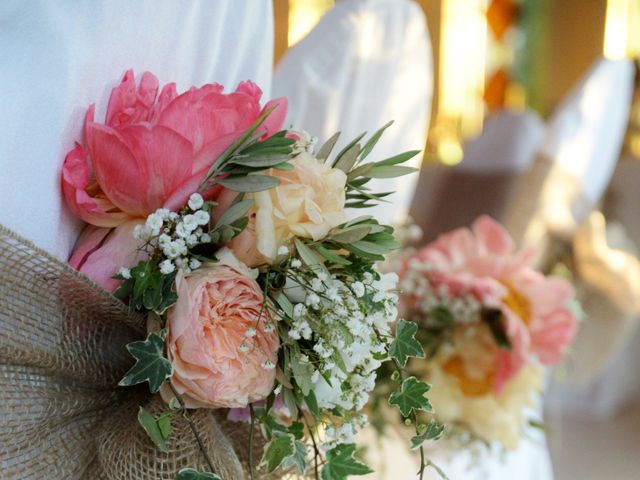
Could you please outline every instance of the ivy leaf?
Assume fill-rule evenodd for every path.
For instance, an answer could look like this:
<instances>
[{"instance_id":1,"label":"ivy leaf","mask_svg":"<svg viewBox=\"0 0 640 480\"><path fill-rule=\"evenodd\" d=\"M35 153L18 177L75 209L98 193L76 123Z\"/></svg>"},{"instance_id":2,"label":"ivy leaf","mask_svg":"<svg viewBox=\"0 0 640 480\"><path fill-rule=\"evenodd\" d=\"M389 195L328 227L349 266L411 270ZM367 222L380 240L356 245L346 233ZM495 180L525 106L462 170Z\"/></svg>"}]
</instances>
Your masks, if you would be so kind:
<instances>
[{"instance_id":1,"label":"ivy leaf","mask_svg":"<svg viewBox=\"0 0 640 480\"><path fill-rule=\"evenodd\" d=\"M439 439L444 431L444 425L438 424L435 420L431 419L427 425L422 425L425 427L423 432L411 438L411 448L416 449L426 441L429 440L435 440Z\"/></svg>"},{"instance_id":2,"label":"ivy leaf","mask_svg":"<svg viewBox=\"0 0 640 480\"><path fill-rule=\"evenodd\" d=\"M282 466L285 469L295 465L298 469L301 475L304 475L307 465L307 451L306 446L303 442L296 440L295 443L295 453L291 456L284 459Z\"/></svg>"},{"instance_id":3,"label":"ivy leaf","mask_svg":"<svg viewBox=\"0 0 640 480\"><path fill-rule=\"evenodd\" d=\"M320 410L315 394L312 389L305 398L305 402L307 407L313 416L317 420L320 416Z\"/></svg>"},{"instance_id":4,"label":"ivy leaf","mask_svg":"<svg viewBox=\"0 0 640 480\"><path fill-rule=\"evenodd\" d=\"M294 434L274 432L273 438L266 444L263 456L262 461L266 466L268 473L271 473L281 466L285 459L296 454L295 443L295 439Z\"/></svg>"},{"instance_id":5,"label":"ivy leaf","mask_svg":"<svg viewBox=\"0 0 640 480\"><path fill-rule=\"evenodd\" d=\"M389 348L389 355L393 358L397 360L401 367L405 367L409 357L424 358L425 354L421 344L415 338L418 327L416 323L401 319L396 326L396 334L394 339Z\"/></svg>"},{"instance_id":6,"label":"ivy leaf","mask_svg":"<svg viewBox=\"0 0 640 480\"><path fill-rule=\"evenodd\" d=\"M127 345L127 349L136 360L136 364L128 371L119 383L120 386L130 386L148 381L150 390L153 393L158 392L165 380L171 376L172 372L172 366L169 360L163 356L165 331L161 331L161 336L154 332L149 333L147 340L132 342Z\"/></svg>"},{"instance_id":7,"label":"ivy leaf","mask_svg":"<svg viewBox=\"0 0 640 480\"><path fill-rule=\"evenodd\" d=\"M168 453L166 442L171 432L171 427L170 416L165 414L156 419L155 417L142 407L139 407L138 421L158 449L164 453Z\"/></svg>"},{"instance_id":8,"label":"ivy leaf","mask_svg":"<svg viewBox=\"0 0 640 480\"><path fill-rule=\"evenodd\" d=\"M321 480L346 480L349 475L365 475L373 472L367 465L354 458L355 448L355 444L340 444L325 453L327 462L321 471Z\"/></svg>"},{"instance_id":9,"label":"ivy leaf","mask_svg":"<svg viewBox=\"0 0 640 480\"><path fill-rule=\"evenodd\" d=\"M222 480L221 477L216 474L209 472L198 472L197 470L190 468L185 468L180 470L175 480Z\"/></svg>"},{"instance_id":10,"label":"ivy leaf","mask_svg":"<svg viewBox=\"0 0 640 480\"><path fill-rule=\"evenodd\" d=\"M404 417L409 417L414 410L417 411L421 410L431 412L433 408L424 394L430 389L430 385L424 382L418 380L413 376L405 379L402 384L400 390L392 393L389 398L389 403L396 406Z\"/></svg>"}]
</instances>

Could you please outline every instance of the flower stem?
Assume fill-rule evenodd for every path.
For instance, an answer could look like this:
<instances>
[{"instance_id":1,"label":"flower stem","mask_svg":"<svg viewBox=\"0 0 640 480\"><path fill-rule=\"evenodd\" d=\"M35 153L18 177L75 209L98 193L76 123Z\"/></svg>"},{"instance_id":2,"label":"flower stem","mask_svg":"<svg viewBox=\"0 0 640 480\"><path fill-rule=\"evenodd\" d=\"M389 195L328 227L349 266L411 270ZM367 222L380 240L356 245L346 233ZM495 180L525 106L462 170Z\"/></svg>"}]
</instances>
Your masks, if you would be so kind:
<instances>
[{"instance_id":1,"label":"flower stem","mask_svg":"<svg viewBox=\"0 0 640 480\"><path fill-rule=\"evenodd\" d=\"M199 447L210 469L211 473L215 473L215 469L211 460L193 421L188 413L186 406L183 399L179 393L172 384L170 380L168 383L171 390L178 401L182 410L183 416L188 423Z\"/></svg>"},{"instance_id":2,"label":"flower stem","mask_svg":"<svg viewBox=\"0 0 640 480\"><path fill-rule=\"evenodd\" d=\"M431 464L431 462L425 459L424 447L421 444L419 448L420 454L420 461L419 480L423 480L424 476L424 472L427 466ZM399 375L401 384L405 378L404 373L402 368L396 359L393 359L393 363L395 368ZM419 433L418 415L414 410L411 415L411 419L415 426L415 430L417 435L421 434Z\"/></svg>"},{"instance_id":3,"label":"flower stem","mask_svg":"<svg viewBox=\"0 0 640 480\"><path fill-rule=\"evenodd\" d=\"M254 463L253 450L254 436L255 416L253 406L250 402L249 404L250 416L250 421L249 444L249 470L250 480L254 480Z\"/></svg>"}]
</instances>

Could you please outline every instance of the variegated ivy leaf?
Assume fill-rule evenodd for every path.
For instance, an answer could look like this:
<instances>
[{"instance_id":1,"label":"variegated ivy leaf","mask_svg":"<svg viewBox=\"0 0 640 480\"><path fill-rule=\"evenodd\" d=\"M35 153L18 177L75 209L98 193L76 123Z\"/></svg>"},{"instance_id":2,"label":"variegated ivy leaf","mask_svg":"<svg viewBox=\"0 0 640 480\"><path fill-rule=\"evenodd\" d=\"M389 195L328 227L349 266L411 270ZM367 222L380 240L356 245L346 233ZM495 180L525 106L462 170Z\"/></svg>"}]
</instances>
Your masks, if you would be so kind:
<instances>
[{"instance_id":1,"label":"variegated ivy leaf","mask_svg":"<svg viewBox=\"0 0 640 480\"><path fill-rule=\"evenodd\" d=\"M340 444L325 453L327 462L321 471L321 480L345 480L352 475L365 475L373 472L368 466L355 458L354 455L356 447L355 444Z\"/></svg>"},{"instance_id":2,"label":"variegated ivy leaf","mask_svg":"<svg viewBox=\"0 0 640 480\"><path fill-rule=\"evenodd\" d=\"M152 393L157 393L167 378L172 375L172 366L169 360L163 356L164 346L164 341L166 332L162 330L159 335L154 332L149 333L147 340L132 342L127 345L127 349L136 360L135 364L125 375L119 383L120 386L129 386L145 382L149 382L149 388Z\"/></svg>"},{"instance_id":3,"label":"variegated ivy leaf","mask_svg":"<svg viewBox=\"0 0 640 480\"><path fill-rule=\"evenodd\" d=\"M274 437L265 445L263 457L261 462L265 465L268 473L271 473L281 466L285 459L296 454L295 442L295 438L293 434L277 432L274 432Z\"/></svg>"},{"instance_id":4,"label":"variegated ivy leaf","mask_svg":"<svg viewBox=\"0 0 640 480\"><path fill-rule=\"evenodd\" d=\"M401 319L396 326L395 338L390 345L389 350L389 355L397 361L401 367L405 366L409 357L424 358L425 354L421 344L414 338L418 328L416 323Z\"/></svg>"},{"instance_id":5,"label":"variegated ivy leaf","mask_svg":"<svg viewBox=\"0 0 640 480\"><path fill-rule=\"evenodd\" d=\"M421 432L417 435L411 438L411 448L415 449L421 446L425 441L430 440L438 440L442 435L444 431L444 425L439 425L436 421L432 419L429 423L420 427Z\"/></svg>"},{"instance_id":6,"label":"variegated ivy leaf","mask_svg":"<svg viewBox=\"0 0 640 480\"><path fill-rule=\"evenodd\" d=\"M389 398L389 403L396 406L404 417L409 417L413 411L432 411L432 407L425 395L430 388L429 384L418 380L414 377L408 377L403 382L399 391L393 392Z\"/></svg>"}]
</instances>

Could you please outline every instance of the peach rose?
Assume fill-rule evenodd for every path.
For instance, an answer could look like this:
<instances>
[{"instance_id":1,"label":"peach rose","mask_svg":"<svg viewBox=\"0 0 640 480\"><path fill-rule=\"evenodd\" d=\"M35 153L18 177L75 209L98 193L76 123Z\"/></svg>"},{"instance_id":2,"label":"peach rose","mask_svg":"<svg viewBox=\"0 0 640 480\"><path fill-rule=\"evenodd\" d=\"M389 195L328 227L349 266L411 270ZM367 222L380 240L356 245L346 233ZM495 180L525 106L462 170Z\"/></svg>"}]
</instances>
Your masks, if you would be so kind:
<instances>
[{"instance_id":1,"label":"peach rose","mask_svg":"<svg viewBox=\"0 0 640 480\"><path fill-rule=\"evenodd\" d=\"M304 151L291 160L294 170L281 170L271 169L268 174L280 179L280 185L275 188L245 196L253 199L255 204L250 213L250 223L246 230L233 240L229 245L241 259L251 266L272 262L275 258L279 247L287 244L294 236L316 240L322 239L333 228L346 221L345 210L345 187L347 179L345 173L326 164ZM222 193L219 199L221 213L237 194L227 191Z\"/></svg>"},{"instance_id":2,"label":"peach rose","mask_svg":"<svg viewBox=\"0 0 640 480\"><path fill-rule=\"evenodd\" d=\"M264 306L264 295L252 271L238 261L228 249L224 249L219 253L220 263L207 265L189 274L180 271L176 278L178 301L167 313L167 354L175 369L171 381L189 408L210 407L246 407L249 403L266 398L273 388L279 338L272 319ZM171 394L164 390L163 395L166 399L171 398Z\"/></svg>"}]
</instances>

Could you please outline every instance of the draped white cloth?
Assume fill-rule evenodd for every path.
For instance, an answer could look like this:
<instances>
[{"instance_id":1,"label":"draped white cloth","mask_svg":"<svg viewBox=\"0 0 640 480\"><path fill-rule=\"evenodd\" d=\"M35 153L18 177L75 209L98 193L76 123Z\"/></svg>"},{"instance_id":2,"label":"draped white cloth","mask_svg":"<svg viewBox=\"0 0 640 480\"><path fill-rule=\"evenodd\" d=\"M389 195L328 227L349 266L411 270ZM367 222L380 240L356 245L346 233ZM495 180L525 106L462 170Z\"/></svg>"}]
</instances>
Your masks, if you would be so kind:
<instances>
[{"instance_id":1,"label":"draped white cloth","mask_svg":"<svg viewBox=\"0 0 640 480\"><path fill-rule=\"evenodd\" d=\"M529 198L538 199L536 209L529 211L513 211L514 222L511 226L519 239L522 235L526 243L537 244L551 231L569 238L574 234L579 224L585 220L590 212L599 202L610 180L618 160L627 124L634 81L634 67L632 61L600 59L591 67L554 112L548 123L548 129L539 150L538 160L524 180L520 195L528 198L516 199L516 207L530 203Z\"/></svg>"},{"instance_id":2,"label":"draped white cloth","mask_svg":"<svg viewBox=\"0 0 640 480\"><path fill-rule=\"evenodd\" d=\"M321 144L337 131L342 131L341 139L334 149L336 153L345 145L362 132L367 131L371 134L390 120L396 121L385 133L371 155L371 160L380 160L407 150L423 150L426 141L433 86L432 54L425 19L421 9L415 2L407 0L346 0L338 2L309 34L289 51L276 68L273 85L273 95L289 97L288 122L317 136ZM384 203L366 212L386 223L404 219L417 181L417 174L398 179L375 180L369 183L373 192L398 191ZM413 166L419 166L422 158L419 154L413 161ZM352 215L362 215L361 211L355 210Z\"/></svg>"},{"instance_id":3,"label":"draped white cloth","mask_svg":"<svg viewBox=\"0 0 640 480\"><path fill-rule=\"evenodd\" d=\"M241 80L253 79L268 96L272 73L273 43L272 1L268 0L192 0L188 2L169 0L111 0L107 3L88 0L3 0L0 4L0 117L0 222L66 261L82 225L67 209L61 196L60 170L65 154L81 136L83 118L89 104L97 103L96 119L103 118L111 88L117 84L126 70L133 68L137 74L147 70L156 74L162 84L175 81L179 91L209 82L218 82L233 90Z\"/></svg>"}]
</instances>

